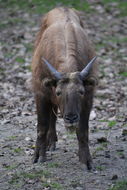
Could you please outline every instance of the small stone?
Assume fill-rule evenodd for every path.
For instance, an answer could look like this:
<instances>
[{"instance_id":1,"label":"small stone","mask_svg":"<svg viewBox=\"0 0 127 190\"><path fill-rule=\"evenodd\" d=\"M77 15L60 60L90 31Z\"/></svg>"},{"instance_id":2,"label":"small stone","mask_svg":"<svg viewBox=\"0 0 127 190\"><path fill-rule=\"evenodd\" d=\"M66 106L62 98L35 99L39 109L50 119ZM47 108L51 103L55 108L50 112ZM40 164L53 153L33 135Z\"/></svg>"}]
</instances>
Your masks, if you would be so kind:
<instances>
[{"instance_id":1,"label":"small stone","mask_svg":"<svg viewBox=\"0 0 127 190\"><path fill-rule=\"evenodd\" d=\"M106 137L101 137L96 140L100 143L107 142L108 142Z\"/></svg>"},{"instance_id":2,"label":"small stone","mask_svg":"<svg viewBox=\"0 0 127 190\"><path fill-rule=\"evenodd\" d=\"M90 114L90 120L94 120L96 118L96 114L94 110L92 110Z\"/></svg>"},{"instance_id":3,"label":"small stone","mask_svg":"<svg viewBox=\"0 0 127 190\"><path fill-rule=\"evenodd\" d=\"M30 137L26 137L25 140L27 141L31 141L31 138Z\"/></svg>"},{"instance_id":4,"label":"small stone","mask_svg":"<svg viewBox=\"0 0 127 190\"><path fill-rule=\"evenodd\" d=\"M110 158L111 156L110 157L110 152L109 151L105 151L105 158Z\"/></svg>"},{"instance_id":5,"label":"small stone","mask_svg":"<svg viewBox=\"0 0 127 190\"><path fill-rule=\"evenodd\" d=\"M112 176L111 180L114 180L118 179L118 175L116 174Z\"/></svg>"}]
</instances>

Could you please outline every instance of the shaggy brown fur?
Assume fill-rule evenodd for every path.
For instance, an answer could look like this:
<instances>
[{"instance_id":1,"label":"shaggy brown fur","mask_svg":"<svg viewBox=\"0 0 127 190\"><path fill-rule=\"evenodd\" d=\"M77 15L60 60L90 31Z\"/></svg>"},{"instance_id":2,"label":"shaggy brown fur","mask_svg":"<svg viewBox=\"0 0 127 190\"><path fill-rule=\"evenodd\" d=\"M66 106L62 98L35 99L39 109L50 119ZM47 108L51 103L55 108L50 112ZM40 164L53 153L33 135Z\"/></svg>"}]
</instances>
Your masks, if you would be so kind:
<instances>
[{"instance_id":1,"label":"shaggy brown fur","mask_svg":"<svg viewBox=\"0 0 127 190\"><path fill-rule=\"evenodd\" d=\"M64 110L70 109L69 107L65 109L65 101L56 96L56 91L58 91L62 83L62 88L64 88L66 92L63 92L64 100L67 94L79 94L76 89L79 87L80 91L85 88L85 94L82 98L77 95L73 96L74 99L72 100L69 95L68 103L66 99L66 104L68 104L71 108L74 101L75 102L80 101L80 113L77 114L80 116L79 126L77 130L77 135L79 142L79 157L80 161L86 164L90 168L91 159L89 151L88 142L88 122L89 118L90 110L92 106L93 93L95 86L93 85L87 85L88 80L86 81L80 81L79 73L88 63L95 55L95 53L85 32L85 29L81 19L78 11L71 9L60 7L53 10L46 14L42 19L42 24L35 43L35 48L32 63L33 81L33 85L37 107L38 121L37 136L38 134L37 140L34 161L35 163L40 157L40 161L45 161L46 157L45 153L47 144L53 144L57 139L55 129L55 125L56 117L52 111L52 108L57 113L58 103L64 118ZM60 81L56 84L52 86L50 83L48 87L45 84L45 80L48 79L53 80L54 78L50 71L42 60L42 56L55 68L60 72L64 73L65 77ZM94 64L87 78L92 78L97 80L97 73L96 64ZM73 110L67 111L69 114ZM75 105L75 109L77 109L77 105ZM73 78L74 75L74 80L70 80ZM68 85L68 81L70 81ZM72 89L74 89L72 93Z\"/></svg>"}]
</instances>

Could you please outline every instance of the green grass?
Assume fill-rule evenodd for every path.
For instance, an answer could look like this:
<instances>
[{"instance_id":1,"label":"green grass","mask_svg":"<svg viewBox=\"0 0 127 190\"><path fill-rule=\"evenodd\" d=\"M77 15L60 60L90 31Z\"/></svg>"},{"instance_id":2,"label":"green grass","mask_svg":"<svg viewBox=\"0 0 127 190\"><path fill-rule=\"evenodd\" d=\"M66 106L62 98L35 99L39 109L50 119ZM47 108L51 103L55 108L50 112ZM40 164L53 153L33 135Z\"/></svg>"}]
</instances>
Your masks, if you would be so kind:
<instances>
[{"instance_id":1,"label":"green grass","mask_svg":"<svg viewBox=\"0 0 127 190\"><path fill-rule=\"evenodd\" d=\"M110 121L108 122L108 126L111 128L115 126L117 122L114 120L115 121Z\"/></svg>"},{"instance_id":2,"label":"green grass","mask_svg":"<svg viewBox=\"0 0 127 190\"><path fill-rule=\"evenodd\" d=\"M48 168L55 168L59 167L60 164L59 163L55 163L51 162L52 163L48 163Z\"/></svg>"},{"instance_id":3,"label":"green grass","mask_svg":"<svg viewBox=\"0 0 127 190\"><path fill-rule=\"evenodd\" d=\"M118 150L117 153L117 155L121 157L121 158L124 157L124 151L122 150Z\"/></svg>"},{"instance_id":4,"label":"green grass","mask_svg":"<svg viewBox=\"0 0 127 190\"><path fill-rule=\"evenodd\" d=\"M105 48L109 46L109 42L111 42L113 44L122 44L120 45L125 44L127 43L127 37L123 37L113 36L106 36L106 38L105 36L103 40L102 38L102 42L97 43L95 47L97 51L98 51L103 48ZM121 55L122 54L117 55L120 57Z\"/></svg>"},{"instance_id":5,"label":"green grass","mask_svg":"<svg viewBox=\"0 0 127 190\"><path fill-rule=\"evenodd\" d=\"M15 11L20 9L30 11L28 12L35 13L42 13L40 14L44 13L57 6L67 6L75 8L79 10L85 11L88 12L91 10L90 7L90 6L87 0L82 1L82 0L77 1L73 0L61 0L63 1L55 0L51 0L53 1L49 0L45 1L46 0L26 0L28 1L24 0L20 1L14 0L9 0L3 1L5 0L0 0L1 5L4 9L5 7L12 8L15 10Z\"/></svg>"},{"instance_id":6,"label":"green grass","mask_svg":"<svg viewBox=\"0 0 127 190\"><path fill-rule=\"evenodd\" d=\"M19 146L17 149L16 147L13 151L16 153L19 153L23 151L23 148L22 150Z\"/></svg>"},{"instance_id":7,"label":"green grass","mask_svg":"<svg viewBox=\"0 0 127 190\"><path fill-rule=\"evenodd\" d=\"M96 166L96 169L100 171L106 170L105 169L105 167L103 166Z\"/></svg>"},{"instance_id":8,"label":"green grass","mask_svg":"<svg viewBox=\"0 0 127 190\"><path fill-rule=\"evenodd\" d=\"M104 151L104 147L101 146L96 148L96 152L100 151Z\"/></svg>"},{"instance_id":9,"label":"green grass","mask_svg":"<svg viewBox=\"0 0 127 190\"><path fill-rule=\"evenodd\" d=\"M21 173L21 177L22 176L26 178L32 179L39 178L43 176L48 177L49 176L49 172L45 170L39 170L41 171L32 172L34 173L29 173L25 172Z\"/></svg>"},{"instance_id":10,"label":"green grass","mask_svg":"<svg viewBox=\"0 0 127 190\"><path fill-rule=\"evenodd\" d=\"M19 63L24 63L25 62L24 58L20 57L18 57L14 60Z\"/></svg>"},{"instance_id":11,"label":"green grass","mask_svg":"<svg viewBox=\"0 0 127 190\"><path fill-rule=\"evenodd\" d=\"M127 190L127 180L122 180L124 181L120 181L116 183L113 187L108 189L109 190Z\"/></svg>"},{"instance_id":12,"label":"green grass","mask_svg":"<svg viewBox=\"0 0 127 190\"><path fill-rule=\"evenodd\" d=\"M98 120L101 122L108 122L108 120Z\"/></svg>"},{"instance_id":13,"label":"green grass","mask_svg":"<svg viewBox=\"0 0 127 190\"><path fill-rule=\"evenodd\" d=\"M111 128L114 127L117 123L117 121L113 120L114 121L102 120L98 120L101 122L107 123L109 125L107 126Z\"/></svg>"},{"instance_id":14,"label":"green grass","mask_svg":"<svg viewBox=\"0 0 127 190\"><path fill-rule=\"evenodd\" d=\"M33 50L33 45L30 43L25 43L23 44L25 47L27 52L32 52Z\"/></svg>"},{"instance_id":15,"label":"green grass","mask_svg":"<svg viewBox=\"0 0 127 190\"><path fill-rule=\"evenodd\" d=\"M24 19L16 17L11 17L13 18L9 18L6 20L4 20L0 22L0 29L6 28L7 27L11 27L9 26L13 27L11 26L15 25L19 23L22 24L26 23L26 21Z\"/></svg>"},{"instance_id":16,"label":"green grass","mask_svg":"<svg viewBox=\"0 0 127 190\"><path fill-rule=\"evenodd\" d=\"M101 2L104 6L105 4L105 8L108 12L109 11L112 9L111 3L114 3L112 2L117 3L115 6L119 11L120 9L120 14L117 16L127 16L127 1L123 1L119 0L115 1L117 0L102 0Z\"/></svg>"},{"instance_id":17,"label":"green grass","mask_svg":"<svg viewBox=\"0 0 127 190\"><path fill-rule=\"evenodd\" d=\"M127 77L127 72L120 72L119 74L124 77Z\"/></svg>"},{"instance_id":18,"label":"green grass","mask_svg":"<svg viewBox=\"0 0 127 190\"><path fill-rule=\"evenodd\" d=\"M12 170L17 168L17 165L15 164L11 165L9 165L3 166L8 170Z\"/></svg>"},{"instance_id":19,"label":"green grass","mask_svg":"<svg viewBox=\"0 0 127 190\"><path fill-rule=\"evenodd\" d=\"M13 136L9 136L8 139L9 140L14 140L18 137L14 135Z\"/></svg>"},{"instance_id":20,"label":"green grass","mask_svg":"<svg viewBox=\"0 0 127 190\"><path fill-rule=\"evenodd\" d=\"M40 171L24 172L18 172L14 174L13 175L10 181L8 182L15 187L20 187L20 188L24 185L25 181L30 180L34 180L32 181L36 180L40 182L43 188L45 187L46 188L50 188L54 190L63 190L63 189L62 185L57 182L54 181L50 179L51 175L47 170L40 170Z\"/></svg>"},{"instance_id":21,"label":"green grass","mask_svg":"<svg viewBox=\"0 0 127 190\"><path fill-rule=\"evenodd\" d=\"M0 72L1 74L4 73L5 69L4 68L0 68Z\"/></svg>"},{"instance_id":22,"label":"green grass","mask_svg":"<svg viewBox=\"0 0 127 190\"><path fill-rule=\"evenodd\" d=\"M127 16L127 1L121 1L119 0L118 8L122 10L121 11L120 16Z\"/></svg>"},{"instance_id":23,"label":"green grass","mask_svg":"<svg viewBox=\"0 0 127 190\"><path fill-rule=\"evenodd\" d=\"M30 180L34 179L39 178L39 179L44 176L45 178L49 176L49 172L45 170L39 170L41 171L36 171L28 173L29 172L24 172L18 173L18 172L14 174L13 175L10 181L8 182L11 184L15 184L20 182L18 181L22 181L24 178L27 179L32 179Z\"/></svg>"},{"instance_id":24,"label":"green grass","mask_svg":"<svg viewBox=\"0 0 127 190\"><path fill-rule=\"evenodd\" d=\"M61 0L63 1L57 0L26 0L28 1L24 0L19 1L17 0L9 0L3 1L5 0L0 0L0 4L2 9L8 8L12 10L13 10L14 13L20 10L26 11L33 14L36 13L42 14L45 13L55 7L59 6L63 6L72 7L78 10L84 11L88 13L89 12L91 13L96 12L94 8L94 12L90 5L92 3L87 0L78 0L80 1L72 0ZM105 10L109 11L111 10L112 12L112 8L111 4L112 2L116 2L117 3L115 6L119 11L120 9L120 15L118 16L126 16L127 14L127 2L125 1L117 0L102 0L101 3L101 4L105 6ZM4 23L0 25L0 27L4 27L5 24ZM17 19L15 19L11 22L17 22ZM96 6L96 3L93 3L94 6Z\"/></svg>"},{"instance_id":25,"label":"green grass","mask_svg":"<svg viewBox=\"0 0 127 190\"><path fill-rule=\"evenodd\" d=\"M50 185L51 188L55 190L62 190L63 188L61 184L54 182L53 181Z\"/></svg>"},{"instance_id":26,"label":"green grass","mask_svg":"<svg viewBox=\"0 0 127 190\"><path fill-rule=\"evenodd\" d=\"M119 44L123 43L127 43L127 37L123 37L121 38L120 36L120 38L117 36L113 36L111 37L107 37L109 38L105 40L107 41L107 40L112 42L115 43L119 43Z\"/></svg>"}]
</instances>

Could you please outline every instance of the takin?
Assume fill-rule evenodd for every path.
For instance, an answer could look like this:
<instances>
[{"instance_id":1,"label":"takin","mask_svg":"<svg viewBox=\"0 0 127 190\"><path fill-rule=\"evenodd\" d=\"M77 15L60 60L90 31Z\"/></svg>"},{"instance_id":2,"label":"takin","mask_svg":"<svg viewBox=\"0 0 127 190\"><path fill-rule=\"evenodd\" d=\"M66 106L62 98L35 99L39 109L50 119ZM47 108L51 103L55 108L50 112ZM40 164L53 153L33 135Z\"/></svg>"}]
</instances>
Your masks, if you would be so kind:
<instances>
[{"instance_id":1,"label":"takin","mask_svg":"<svg viewBox=\"0 0 127 190\"><path fill-rule=\"evenodd\" d=\"M57 138L56 129L56 122L58 110L59 109L64 121L65 127L70 130L75 130L77 135L79 150L78 154L80 162L86 164L87 168L91 170L92 164L92 160L89 149L89 120L90 112L92 107L94 91L98 81L97 74L97 68L95 52L91 44L85 31L85 28L79 12L73 9L61 7L52 10L45 15L42 19L42 23L35 42L35 48L32 61L32 83L35 96L37 111L37 137L33 163L46 161L46 150L55 150Z\"/></svg>"}]
</instances>

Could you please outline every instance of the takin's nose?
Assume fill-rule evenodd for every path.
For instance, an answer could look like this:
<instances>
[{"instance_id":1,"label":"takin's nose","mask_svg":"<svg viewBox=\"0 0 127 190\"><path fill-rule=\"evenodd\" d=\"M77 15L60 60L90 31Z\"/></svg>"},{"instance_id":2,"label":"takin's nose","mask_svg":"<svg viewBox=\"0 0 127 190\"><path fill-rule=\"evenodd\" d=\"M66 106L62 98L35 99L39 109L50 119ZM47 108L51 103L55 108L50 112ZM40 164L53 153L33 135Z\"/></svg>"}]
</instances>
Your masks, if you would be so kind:
<instances>
[{"instance_id":1,"label":"takin's nose","mask_svg":"<svg viewBox=\"0 0 127 190\"><path fill-rule=\"evenodd\" d=\"M75 123L79 120L79 118L77 114L76 114L66 114L64 117L65 122L68 123L72 123L70 124Z\"/></svg>"}]
</instances>

